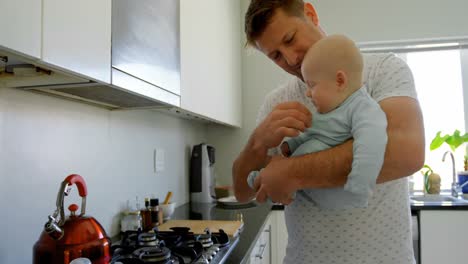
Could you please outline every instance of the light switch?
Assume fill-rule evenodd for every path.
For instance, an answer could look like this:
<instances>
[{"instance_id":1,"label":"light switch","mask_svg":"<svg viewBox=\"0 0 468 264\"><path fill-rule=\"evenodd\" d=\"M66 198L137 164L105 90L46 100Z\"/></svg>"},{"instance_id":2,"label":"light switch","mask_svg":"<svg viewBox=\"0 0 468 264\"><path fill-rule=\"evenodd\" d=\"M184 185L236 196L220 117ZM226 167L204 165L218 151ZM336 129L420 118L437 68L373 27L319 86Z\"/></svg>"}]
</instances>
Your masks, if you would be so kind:
<instances>
[{"instance_id":1,"label":"light switch","mask_svg":"<svg viewBox=\"0 0 468 264\"><path fill-rule=\"evenodd\" d=\"M165 150L162 148L156 148L154 152L154 172L159 172L164 171L165 165Z\"/></svg>"}]
</instances>

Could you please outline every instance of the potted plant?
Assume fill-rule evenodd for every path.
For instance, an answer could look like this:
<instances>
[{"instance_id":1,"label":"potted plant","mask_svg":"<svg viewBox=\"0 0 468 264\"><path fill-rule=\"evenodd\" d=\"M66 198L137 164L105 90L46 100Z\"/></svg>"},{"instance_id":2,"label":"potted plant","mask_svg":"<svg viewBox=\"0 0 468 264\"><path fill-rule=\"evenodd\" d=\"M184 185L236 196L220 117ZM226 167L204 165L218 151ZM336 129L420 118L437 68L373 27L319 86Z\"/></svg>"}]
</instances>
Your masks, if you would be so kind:
<instances>
[{"instance_id":1,"label":"potted plant","mask_svg":"<svg viewBox=\"0 0 468 264\"><path fill-rule=\"evenodd\" d=\"M427 165L424 165L421 171L424 177L424 193L427 194L440 194L440 190L441 180L440 175L434 172L430 166L426 164Z\"/></svg>"},{"instance_id":2,"label":"potted plant","mask_svg":"<svg viewBox=\"0 0 468 264\"><path fill-rule=\"evenodd\" d=\"M468 133L461 135L460 130L455 130L452 135L448 134L441 137L441 131L437 132L436 136L432 141L430 145L430 151L434 150L442 146L444 143L448 145L453 152L455 152L457 148L463 145L468 141ZM458 172L458 181L460 185L468 180L468 157L465 150L464 161L464 170ZM462 188L463 193L468 193L468 185Z\"/></svg>"}]
</instances>

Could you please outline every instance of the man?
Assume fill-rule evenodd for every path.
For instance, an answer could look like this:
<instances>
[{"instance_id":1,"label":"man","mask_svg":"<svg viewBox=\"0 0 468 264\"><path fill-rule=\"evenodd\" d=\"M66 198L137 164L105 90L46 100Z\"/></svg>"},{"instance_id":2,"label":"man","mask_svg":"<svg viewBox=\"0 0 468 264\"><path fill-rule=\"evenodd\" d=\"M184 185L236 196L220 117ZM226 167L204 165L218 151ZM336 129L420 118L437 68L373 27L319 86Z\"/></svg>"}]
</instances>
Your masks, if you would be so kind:
<instances>
[{"instance_id":1,"label":"man","mask_svg":"<svg viewBox=\"0 0 468 264\"><path fill-rule=\"evenodd\" d=\"M309 126L315 109L305 95L306 87L302 81L300 65L306 50L325 35L319 24L318 16L312 5L301 0L252 0L246 15L245 29L248 43L266 55L284 70L296 77L285 86L275 90L268 95L258 115L257 126L233 166L233 179L236 198L241 201L247 201L255 196L259 202L264 202L268 196L274 201L286 204L285 213L289 237L285 263L390 263L407 264L414 262L411 237L407 176L420 169L424 161L424 131L421 112L416 97L412 76L406 64L396 57L388 54L365 55L363 80L367 85L369 94L379 103L387 118L388 126L387 130L388 140L383 167L377 180L377 186L367 208L343 210L320 210L299 196L293 201L292 194L297 190L311 188L342 188L351 169L352 157L352 139L341 145L324 151L291 158L280 157L275 149L285 137L295 137ZM263 169L255 182L257 193L248 187L246 179L250 171Z\"/></svg>"}]
</instances>

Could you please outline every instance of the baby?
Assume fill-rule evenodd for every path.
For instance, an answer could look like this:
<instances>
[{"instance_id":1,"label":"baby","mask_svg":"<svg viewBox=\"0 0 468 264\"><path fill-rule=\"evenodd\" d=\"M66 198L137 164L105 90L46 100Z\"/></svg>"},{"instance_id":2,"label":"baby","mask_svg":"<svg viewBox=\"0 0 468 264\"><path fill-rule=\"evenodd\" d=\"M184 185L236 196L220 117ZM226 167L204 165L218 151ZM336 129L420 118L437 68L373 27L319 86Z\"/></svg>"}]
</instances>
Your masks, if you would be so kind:
<instances>
[{"instance_id":1,"label":"baby","mask_svg":"<svg viewBox=\"0 0 468 264\"><path fill-rule=\"evenodd\" d=\"M387 139L386 129L387 123L385 114L381 109L378 103L373 100L366 91L366 86L362 84L363 58L353 41L342 35L331 35L320 40L309 49L302 62L302 75L307 86L306 96L310 98L316 109L313 113L312 126L298 137L287 139L281 144L281 151L284 156L297 156L319 151L342 144L353 137L353 156L352 169L343 188L313 189L299 190L298 194L303 198L315 203L318 207L326 209L341 209L365 207L368 205L368 197L371 195L383 163ZM248 177L248 185L253 188L255 179L258 175L259 171L252 171Z\"/></svg>"}]
</instances>

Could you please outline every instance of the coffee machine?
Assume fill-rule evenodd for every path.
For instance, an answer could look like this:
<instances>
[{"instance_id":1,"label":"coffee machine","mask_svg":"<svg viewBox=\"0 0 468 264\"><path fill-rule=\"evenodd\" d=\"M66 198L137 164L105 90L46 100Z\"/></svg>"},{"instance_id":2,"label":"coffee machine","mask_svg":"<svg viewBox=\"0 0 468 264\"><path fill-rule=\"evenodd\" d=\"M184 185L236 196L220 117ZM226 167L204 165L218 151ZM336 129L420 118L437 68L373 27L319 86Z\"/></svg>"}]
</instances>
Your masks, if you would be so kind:
<instances>
[{"instance_id":1,"label":"coffee machine","mask_svg":"<svg viewBox=\"0 0 468 264\"><path fill-rule=\"evenodd\" d=\"M215 148L212 146L202 143L194 146L193 148L190 161L190 184L191 202L210 203L215 201L215 194L214 190L215 184L214 165L215 161Z\"/></svg>"}]
</instances>

